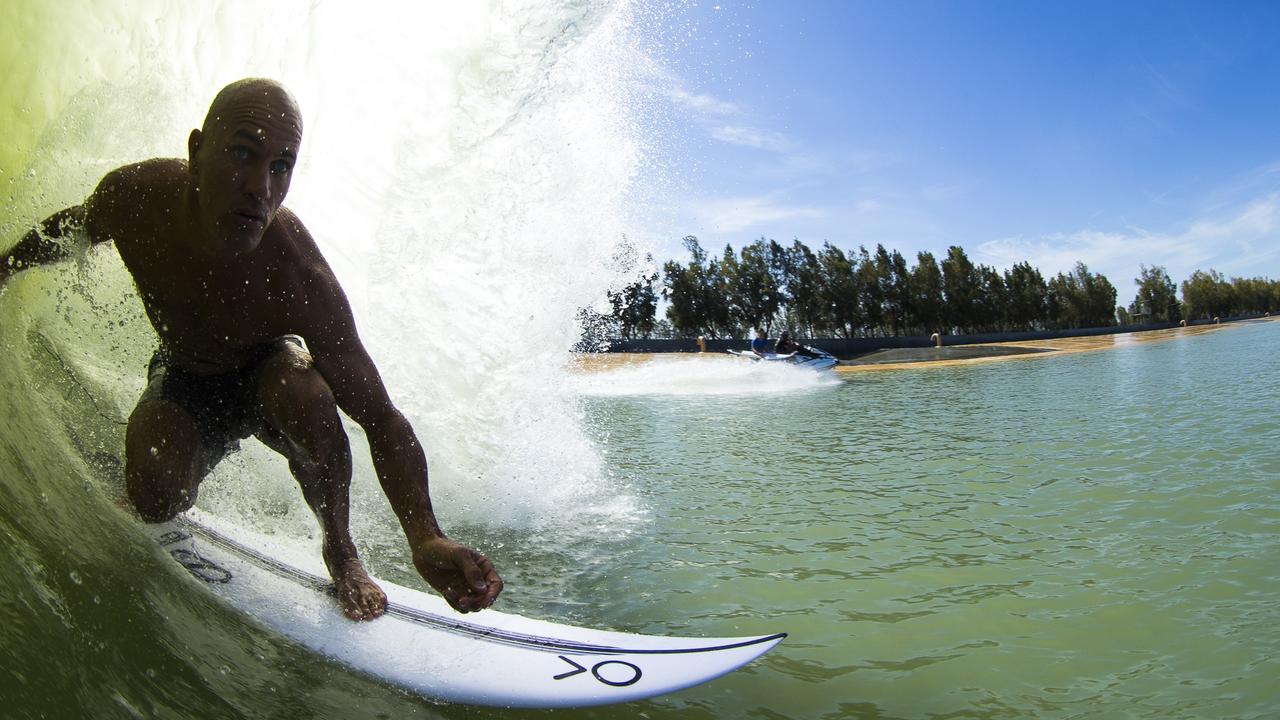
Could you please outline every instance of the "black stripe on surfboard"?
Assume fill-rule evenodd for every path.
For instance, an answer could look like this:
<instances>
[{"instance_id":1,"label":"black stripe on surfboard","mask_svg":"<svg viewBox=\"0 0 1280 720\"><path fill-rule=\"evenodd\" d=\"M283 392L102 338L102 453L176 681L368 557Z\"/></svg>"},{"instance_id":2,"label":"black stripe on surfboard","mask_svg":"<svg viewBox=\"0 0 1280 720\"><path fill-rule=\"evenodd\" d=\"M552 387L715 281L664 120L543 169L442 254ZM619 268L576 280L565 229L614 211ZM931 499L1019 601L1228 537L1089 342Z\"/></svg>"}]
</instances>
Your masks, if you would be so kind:
<instances>
[{"instance_id":1,"label":"black stripe on surfboard","mask_svg":"<svg viewBox=\"0 0 1280 720\"><path fill-rule=\"evenodd\" d=\"M595 655L661 655L703 653L736 649L780 640L786 637L786 632L718 645L689 648L647 649L634 649L569 641L480 626L389 601L386 613L413 623L457 634L502 644L545 651ZM186 529L210 542L247 559L265 570L314 590L337 596L332 582L267 556L220 533L184 517L180 517L176 520Z\"/></svg>"}]
</instances>

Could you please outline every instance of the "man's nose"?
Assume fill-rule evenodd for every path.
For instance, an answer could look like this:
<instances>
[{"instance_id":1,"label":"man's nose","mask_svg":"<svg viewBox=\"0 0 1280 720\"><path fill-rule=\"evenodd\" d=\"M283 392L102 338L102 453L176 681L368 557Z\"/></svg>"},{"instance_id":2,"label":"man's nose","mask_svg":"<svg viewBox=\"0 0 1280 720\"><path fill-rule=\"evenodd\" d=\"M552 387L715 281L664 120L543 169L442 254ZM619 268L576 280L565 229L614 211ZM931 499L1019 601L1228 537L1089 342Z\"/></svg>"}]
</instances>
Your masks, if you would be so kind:
<instances>
[{"instance_id":1,"label":"man's nose","mask_svg":"<svg viewBox=\"0 0 1280 720\"><path fill-rule=\"evenodd\" d=\"M271 181L272 175L269 164L258 167L254 167L248 171L245 183L245 191L256 199L262 201L270 201L272 197L272 185Z\"/></svg>"}]
</instances>

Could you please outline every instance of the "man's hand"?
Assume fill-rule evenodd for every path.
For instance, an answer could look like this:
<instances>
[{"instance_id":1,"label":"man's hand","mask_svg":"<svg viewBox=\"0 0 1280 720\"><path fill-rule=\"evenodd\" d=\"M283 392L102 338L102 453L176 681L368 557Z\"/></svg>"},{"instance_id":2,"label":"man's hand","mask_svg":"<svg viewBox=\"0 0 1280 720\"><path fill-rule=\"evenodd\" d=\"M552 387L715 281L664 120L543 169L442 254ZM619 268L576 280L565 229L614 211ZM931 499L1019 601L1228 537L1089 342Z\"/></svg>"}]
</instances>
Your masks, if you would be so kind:
<instances>
[{"instance_id":1,"label":"man's hand","mask_svg":"<svg viewBox=\"0 0 1280 720\"><path fill-rule=\"evenodd\" d=\"M462 613L480 610L491 606L503 588L503 583L489 559L477 551L454 542L444 537L438 537L413 550L413 559L415 566L424 579L443 596L450 606Z\"/></svg>"}]
</instances>

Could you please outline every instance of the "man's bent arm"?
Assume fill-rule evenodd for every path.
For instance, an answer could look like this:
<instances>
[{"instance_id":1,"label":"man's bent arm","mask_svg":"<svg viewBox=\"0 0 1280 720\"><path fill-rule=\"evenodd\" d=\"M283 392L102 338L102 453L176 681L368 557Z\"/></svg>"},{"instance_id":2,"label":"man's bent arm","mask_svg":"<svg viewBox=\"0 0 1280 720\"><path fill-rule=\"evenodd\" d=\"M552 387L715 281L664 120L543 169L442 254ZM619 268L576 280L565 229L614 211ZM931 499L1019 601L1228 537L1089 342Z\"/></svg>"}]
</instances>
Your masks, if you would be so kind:
<instances>
[{"instance_id":1,"label":"man's bent arm","mask_svg":"<svg viewBox=\"0 0 1280 720\"><path fill-rule=\"evenodd\" d=\"M454 608L464 612L479 610L490 606L502 590L503 583L489 559L479 552L450 540L439 527L429 495L427 464L424 451L408 421L390 401L375 367L362 346L356 341L344 344L343 352L331 354L320 351L315 357L316 367L329 383L340 408L363 428L369 441L374 467L385 494L406 533L416 569Z\"/></svg>"},{"instance_id":2,"label":"man's bent arm","mask_svg":"<svg viewBox=\"0 0 1280 720\"><path fill-rule=\"evenodd\" d=\"M29 232L7 253L0 257L0 282L22 270L56 261L71 255L71 245L67 240L67 234L84 226L84 206L77 205L55 213Z\"/></svg>"}]
</instances>

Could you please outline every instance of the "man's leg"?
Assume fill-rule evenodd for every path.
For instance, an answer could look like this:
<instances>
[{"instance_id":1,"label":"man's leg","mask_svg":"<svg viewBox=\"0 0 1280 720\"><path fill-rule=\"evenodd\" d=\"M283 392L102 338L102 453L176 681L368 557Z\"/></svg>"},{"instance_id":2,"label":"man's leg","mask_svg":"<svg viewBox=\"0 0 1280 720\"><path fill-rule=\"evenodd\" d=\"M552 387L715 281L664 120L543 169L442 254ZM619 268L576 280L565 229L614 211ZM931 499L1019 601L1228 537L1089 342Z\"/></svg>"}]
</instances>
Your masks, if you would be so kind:
<instances>
[{"instance_id":1,"label":"man's leg","mask_svg":"<svg viewBox=\"0 0 1280 720\"><path fill-rule=\"evenodd\" d=\"M204 470L202 440L194 419L179 405L165 400L144 398L131 414L126 431L126 456L125 471L127 495L140 516L147 522L163 522L193 506Z\"/></svg>"},{"instance_id":2,"label":"man's leg","mask_svg":"<svg viewBox=\"0 0 1280 720\"><path fill-rule=\"evenodd\" d=\"M369 578L359 558L349 532L349 492L352 470L349 440L341 424L333 394L324 378L312 367L308 352L291 343L282 341L276 353L263 362L257 376L257 397L260 413L268 426L257 435L263 442L285 456L307 502L319 521L323 535L323 557L334 581L342 610L352 619L372 619L384 614L387 596Z\"/></svg>"}]
</instances>

